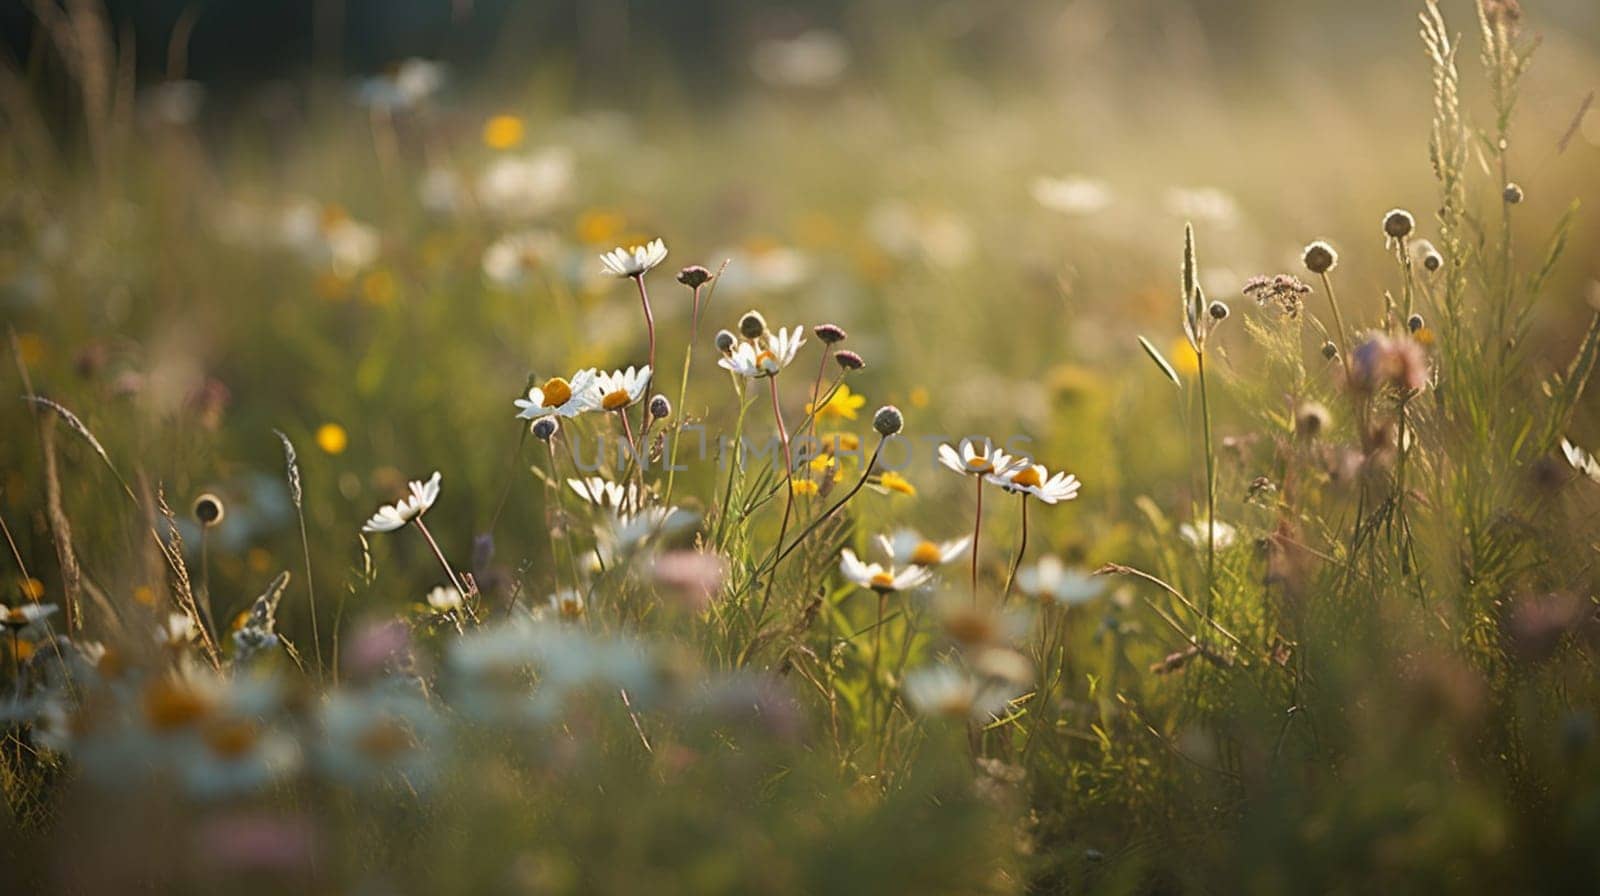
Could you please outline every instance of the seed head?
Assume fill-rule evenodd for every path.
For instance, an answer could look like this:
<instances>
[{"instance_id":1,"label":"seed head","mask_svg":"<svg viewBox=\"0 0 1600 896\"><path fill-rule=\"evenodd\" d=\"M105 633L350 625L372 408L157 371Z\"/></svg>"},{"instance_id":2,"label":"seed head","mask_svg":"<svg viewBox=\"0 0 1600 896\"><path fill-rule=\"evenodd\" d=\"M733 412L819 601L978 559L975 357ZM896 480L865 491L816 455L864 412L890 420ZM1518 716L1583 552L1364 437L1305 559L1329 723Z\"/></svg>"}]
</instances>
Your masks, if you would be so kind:
<instances>
[{"instance_id":1,"label":"seed head","mask_svg":"<svg viewBox=\"0 0 1600 896\"><path fill-rule=\"evenodd\" d=\"M824 324L814 327L813 333L825 344L834 344L845 340L848 336L843 329L833 324Z\"/></svg>"},{"instance_id":2,"label":"seed head","mask_svg":"<svg viewBox=\"0 0 1600 896\"><path fill-rule=\"evenodd\" d=\"M1334 359L1338 353L1338 349L1332 341L1325 341L1322 347L1321 352L1324 358L1328 360Z\"/></svg>"},{"instance_id":3,"label":"seed head","mask_svg":"<svg viewBox=\"0 0 1600 896\"><path fill-rule=\"evenodd\" d=\"M1415 221L1411 213L1403 209L1395 208L1386 213L1383 220L1383 229L1387 237L1393 240L1403 239L1411 234L1415 226Z\"/></svg>"},{"instance_id":4,"label":"seed head","mask_svg":"<svg viewBox=\"0 0 1600 896\"><path fill-rule=\"evenodd\" d=\"M1208 314L1214 320L1220 322L1224 320L1229 316L1230 310L1228 306L1222 301L1212 301L1208 307Z\"/></svg>"},{"instance_id":5,"label":"seed head","mask_svg":"<svg viewBox=\"0 0 1600 896\"><path fill-rule=\"evenodd\" d=\"M1311 293L1312 288L1291 274L1280 274L1272 276L1256 276L1247 280L1241 290L1243 295L1255 299L1258 304L1264 307L1274 303L1287 316L1291 318L1298 317L1302 309L1305 296Z\"/></svg>"},{"instance_id":6,"label":"seed head","mask_svg":"<svg viewBox=\"0 0 1600 896\"><path fill-rule=\"evenodd\" d=\"M1415 333L1423 329L1425 325L1422 315L1413 313L1407 320L1406 324L1409 331Z\"/></svg>"},{"instance_id":7,"label":"seed head","mask_svg":"<svg viewBox=\"0 0 1600 896\"><path fill-rule=\"evenodd\" d=\"M707 268L697 265L682 268L676 277L680 283L692 289L700 287L711 280L713 276Z\"/></svg>"},{"instance_id":8,"label":"seed head","mask_svg":"<svg viewBox=\"0 0 1600 896\"><path fill-rule=\"evenodd\" d=\"M658 393L651 398L648 405L648 410L652 418L659 419L663 419L670 416L672 408L670 400L664 395Z\"/></svg>"},{"instance_id":9,"label":"seed head","mask_svg":"<svg viewBox=\"0 0 1600 896\"><path fill-rule=\"evenodd\" d=\"M1336 251L1327 243L1321 240L1310 243L1304 250L1303 261L1308 270L1316 274L1325 274L1336 267L1338 258Z\"/></svg>"},{"instance_id":10,"label":"seed head","mask_svg":"<svg viewBox=\"0 0 1600 896\"><path fill-rule=\"evenodd\" d=\"M1315 437L1326 429L1331 419L1329 411L1323 404L1316 402L1306 402L1297 409L1295 421L1296 434L1303 438Z\"/></svg>"},{"instance_id":11,"label":"seed head","mask_svg":"<svg viewBox=\"0 0 1600 896\"><path fill-rule=\"evenodd\" d=\"M728 354L732 352L738 338L729 330L723 329L718 331L715 337L715 344L718 350L724 354Z\"/></svg>"},{"instance_id":12,"label":"seed head","mask_svg":"<svg viewBox=\"0 0 1600 896\"><path fill-rule=\"evenodd\" d=\"M903 415L899 409L892 405L885 405L877 410L873 418L874 429L880 434L886 437L899 433L903 427L904 423Z\"/></svg>"},{"instance_id":13,"label":"seed head","mask_svg":"<svg viewBox=\"0 0 1600 896\"><path fill-rule=\"evenodd\" d=\"M554 437L559 430L559 422L552 416L545 416L537 419L530 426L531 434L538 438L547 442Z\"/></svg>"},{"instance_id":14,"label":"seed head","mask_svg":"<svg viewBox=\"0 0 1600 896\"><path fill-rule=\"evenodd\" d=\"M763 316L758 311L750 310L739 321L739 332L748 339L756 339L767 333L767 325Z\"/></svg>"},{"instance_id":15,"label":"seed head","mask_svg":"<svg viewBox=\"0 0 1600 896\"><path fill-rule=\"evenodd\" d=\"M195 501L193 508L194 519L204 528L211 528L221 524L225 516L225 507L220 498L210 493L206 493L199 496Z\"/></svg>"},{"instance_id":16,"label":"seed head","mask_svg":"<svg viewBox=\"0 0 1600 896\"><path fill-rule=\"evenodd\" d=\"M1443 262L1442 256L1430 241L1423 239L1412 242L1412 248L1413 256L1419 260L1424 269L1431 273L1441 269Z\"/></svg>"},{"instance_id":17,"label":"seed head","mask_svg":"<svg viewBox=\"0 0 1600 896\"><path fill-rule=\"evenodd\" d=\"M843 369L847 371L857 371L863 369L865 365L864 359L858 354L852 351L845 350L835 351L834 358L837 364Z\"/></svg>"},{"instance_id":18,"label":"seed head","mask_svg":"<svg viewBox=\"0 0 1600 896\"><path fill-rule=\"evenodd\" d=\"M1522 202L1524 198L1524 193L1522 188L1514 182L1506 184L1503 191L1503 198L1506 203L1514 205Z\"/></svg>"}]
</instances>

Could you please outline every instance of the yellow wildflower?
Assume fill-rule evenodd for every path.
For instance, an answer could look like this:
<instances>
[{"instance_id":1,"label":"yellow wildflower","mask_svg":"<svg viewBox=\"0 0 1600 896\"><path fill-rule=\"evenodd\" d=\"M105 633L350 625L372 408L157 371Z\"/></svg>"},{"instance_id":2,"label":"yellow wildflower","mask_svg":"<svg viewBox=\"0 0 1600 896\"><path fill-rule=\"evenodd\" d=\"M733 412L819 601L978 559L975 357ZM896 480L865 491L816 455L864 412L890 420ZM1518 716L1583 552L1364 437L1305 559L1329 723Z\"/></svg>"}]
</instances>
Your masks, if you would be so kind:
<instances>
[{"instance_id":1,"label":"yellow wildflower","mask_svg":"<svg viewBox=\"0 0 1600 896\"><path fill-rule=\"evenodd\" d=\"M847 384L841 384L814 413L819 421L834 418L850 420L857 420L857 412L866 402L865 396L853 393ZM813 405L808 402L805 407L806 414L813 414Z\"/></svg>"},{"instance_id":2,"label":"yellow wildflower","mask_svg":"<svg viewBox=\"0 0 1600 896\"><path fill-rule=\"evenodd\" d=\"M514 148L523 141L525 130L524 122L518 117L506 114L492 116L485 124L482 137L485 144L492 149L503 150Z\"/></svg>"}]
</instances>

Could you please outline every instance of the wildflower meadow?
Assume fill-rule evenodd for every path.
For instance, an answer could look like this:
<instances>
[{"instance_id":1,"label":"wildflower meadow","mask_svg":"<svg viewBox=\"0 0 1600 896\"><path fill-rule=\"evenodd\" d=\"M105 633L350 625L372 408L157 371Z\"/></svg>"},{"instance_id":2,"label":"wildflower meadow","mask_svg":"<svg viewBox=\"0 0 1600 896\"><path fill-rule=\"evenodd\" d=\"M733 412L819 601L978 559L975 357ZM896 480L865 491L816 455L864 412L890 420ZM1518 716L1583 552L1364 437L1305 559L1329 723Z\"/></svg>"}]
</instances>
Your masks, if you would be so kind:
<instances>
[{"instance_id":1,"label":"wildflower meadow","mask_svg":"<svg viewBox=\"0 0 1600 896\"><path fill-rule=\"evenodd\" d=\"M1584 0L994 2L293 4L259 21L311 29L292 65L229 6L38 0L0 18L0 602L0 893L1594 893L1600 886L1600 330L1600 12Z\"/></svg>"}]
</instances>

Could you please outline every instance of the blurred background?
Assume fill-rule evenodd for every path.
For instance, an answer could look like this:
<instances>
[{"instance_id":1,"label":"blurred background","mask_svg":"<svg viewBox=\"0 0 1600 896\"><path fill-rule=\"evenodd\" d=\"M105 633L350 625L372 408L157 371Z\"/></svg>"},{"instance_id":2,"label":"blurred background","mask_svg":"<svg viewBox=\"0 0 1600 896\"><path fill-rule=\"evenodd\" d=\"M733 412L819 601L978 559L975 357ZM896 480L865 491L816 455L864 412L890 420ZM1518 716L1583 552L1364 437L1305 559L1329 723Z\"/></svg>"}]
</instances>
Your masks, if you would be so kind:
<instances>
[{"instance_id":1,"label":"blurred background","mask_svg":"<svg viewBox=\"0 0 1600 896\"><path fill-rule=\"evenodd\" d=\"M838 322L869 362L855 391L907 408L910 432L1023 434L1092 486L1047 525L1047 546L1099 560L1124 548L1141 494L1174 511L1189 506L1196 484L1183 414L1137 347L1137 333L1181 355L1175 285L1184 222L1195 223L1208 291L1236 302L1245 277L1299 269L1300 247L1318 237L1340 247L1343 301L1370 323L1397 282L1377 222L1391 206L1412 208L1429 237L1436 197L1428 153L1432 93L1412 1L1072 0L809 2L232 2L40 0L0 8L5 57L0 76L0 318L14 330L34 387L76 410L147 490L161 483L179 507L207 488L235 501L216 573L241 595L298 554L273 428L300 446L318 567L335 579L354 561L356 528L406 478L445 470L444 537L458 556L491 530L503 562L538 566L545 540L536 488L519 467L511 403L531 376L642 362L644 333L627 286L599 276L598 253L629 241L664 237L672 254L656 280L665 371L674 383L689 329L687 296L668 272L730 260L702 327L687 413L725 424L732 404L708 350L710 333L756 305L776 324ZM1524 2L1523 30L1542 39L1514 121L1513 177L1527 193L1516 219L1519 246L1534 258L1574 199L1592 209L1600 189L1600 6L1588 0ZM1580 210L1568 254L1534 320L1535 341L1551 371L1568 359L1593 298L1600 224ZM0 443L5 506L34 513L22 546L51 569L34 440ZM1460 58L1470 113L1486 117L1472 2L1443 4L1465 41ZM430 585L429 558L411 545L379 544L400 601ZM146 588L160 567L112 553L86 561L115 590ZM886 508L890 515L930 518L952 486L926 468L911 474L925 501ZM78 456L64 501L92 509L108 481ZM1219 336L1228 376L1248 380L1258 368L1240 329ZM131 545L125 519L83 513L83 540ZM24 406L0 404L7 433L31 429ZM1500 186L1474 161L1475 189L1495 203ZM1577 421L1578 441L1600 438L1592 408ZM7 363L3 389L23 391Z\"/></svg>"}]
</instances>

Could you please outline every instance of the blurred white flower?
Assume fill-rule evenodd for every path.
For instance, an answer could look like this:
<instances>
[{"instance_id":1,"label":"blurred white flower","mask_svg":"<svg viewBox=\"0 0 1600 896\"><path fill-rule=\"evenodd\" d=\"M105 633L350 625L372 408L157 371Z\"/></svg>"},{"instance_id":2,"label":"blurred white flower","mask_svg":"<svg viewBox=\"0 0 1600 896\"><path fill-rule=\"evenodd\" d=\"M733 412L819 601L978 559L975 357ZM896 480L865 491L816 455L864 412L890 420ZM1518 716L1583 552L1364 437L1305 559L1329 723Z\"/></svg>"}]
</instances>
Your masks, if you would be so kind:
<instances>
[{"instance_id":1,"label":"blurred white flower","mask_svg":"<svg viewBox=\"0 0 1600 896\"><path fill-rule=\"evenodd\" d=\"M754 292L782 292L799 286L811 275L812 265L807 255L801 251L781 246L762 245L753 247L721 249L710 255L727 259L728 263L719 281L719 290L732 293Z\"/></svg>"},{"instance_id":2,"label":"blurred white flower","mask_svg":"<svg viewBox=\"0 0 1600 896\"><path fill-rule=\"evenodd\" d=\"M641 276L661 263L666 258L668 251L662 240L658 238L643 246L634 246L630 248L618 247L600 256L604 270L618 277L634 277Z\"/></svg>"},{"instance_id":3,"label":"blurred white flower","mask_svg":"<svg viewBox=\"0 0 1600 896\"><path fill-rule=\"evenodd\" d=\"M983 722L999 717L1012 698L1007 688L996 682L981 681L969 672L952 666L938 665L915 670L907 674L903 687L908 701L917 712L926 715Z\"/></svg>"},{"instance_id":4,"label":"blurred white flower","mask_svg":"<svg viewBox=\"0 0 1600 896\"><path fill-rule=\"evenodd\" d=\"M461 211L466 204L466 189L459 174L451 168L433 167L425 171L418 182L418 198L425 211L438 215L447 215Z\"/></svg>"},{"instance_id":5,"label":"blurred white flower","mask_svg":"<svg viewBox=\"0 0 1600 896\"><path fill-rule=\"evenodd\" d=\"M1079 176L1057 177L1040 176L1033 181L1030 191L1035 201L1047 209L1071 216L1086 216L1095 214L1109 207L1113 200L1113 196L1108 185L1102 180Z\"/></svg>"},{"instance_id":6,"label":"blurred white flower","mask_svg":"<svg viewBox=\"0 0 1600 896\"><path fill-rule=\"evenodd\" d=\"M640 490L636 483L631 482L624 484L610 481L597 476L582 479L572 478L567 480L568 486L588 503L625 513L633 512L642 505Z\"/></svg>"},{"instance_id":7,"label":"blurred white flower","mask_svg":"<svg viewBox=\"0 0 1600 896\"><path fill-rule=\"evenodd\" d=\"M371 226L346 218L331 225L325 232L327 252L333 268L346 276L354 274L368 267L377 259L381 246L381 239L377 230Z\"/></svg>"},{"instance_id":8,"label":"blurred white flower","mask_svg":"<svg viewBox=\"0 0 1600 896\"><path fill-rule=\"evenodd\" d=\"M975 241L970 229L961 217L949 210L916 208L902 201L892 200L880 204L869 214L865 225L868 233L886 252L900 258L915 259L940 268L956 268L968 263L974 253Z\"/></svg>"},{"instance_id":9,"label":"blurred white flower","mask_svg":"<svg viewBox=\"0 0 1600 896\"><path fill-rule=\"evenodd\" d=\"M770 39L759 42L752 51L751 66L757 77L771 86L799 88L819 88L835 84L849 65L849 52L841 38L831 32L813 29L788 39Z\"/></svg>"},{"instance_id":10,"label":"blurred white flower","mask_svg":"<svg viewBox=\"0 0 1600 896\"><path fill-rule=\"evenodd\" d=\"M878 547L882 550L892 566L910 565L920 567L932 567L947 563L963 554L971 542L970 536L939 542L927 539L914 530L904 528L898 530L891 536L879 535L876 540Z\"/></svg>"},{"instance_id":11,"label":"blurred white flower","mask_svg":"<svg viewBox=\"0 0 1600 896\"><path fill-rule=\"evenodd\" d=\"M185 647L199 637L200 633L198 625L187 613L173 612L168 614L165 622L156 629L156 643L173 648Z\"/></svg>"},{"instance_id":12,"label":"blurred white flower","mask_svg":"<svg viewBox=\"0 0 1600 896\"><path fill-rule=\"evenodd\" d=\"M433 611L440 614L447 614L458 612L463 609L463 602L461 593L452 586L436 586L426 594L426 604Z\"/></svg>"},{"instance_id":13,"label":"blurred white flower","mask_svg":"<svg viewBox=\"0 0 1600 896\"><path fill-rule=\"evenodd\" d=\"M574 589L564 589L549 596L549 606L563 619L574 620L582 617L585 612L585 601L582 593Z\"/></svg>"},{"instance_id":14,"label":"blurred white flower","mask_svg":"<svg viewBox=\"0 0 1600 896\"><path fill-rule=\"evenodd\" d=\"M409 495L394 504L381 506L362 528L364 532L372 533L396 531L421 515L435 504L440 492L441 474L436 470L427 482L413 481L408 483Z\"/></svg>"},{"instance_id":15,"label":"blurred white flower","mask_svg":"<svg viewBox=\"0 0 1600 896\"><path fill-rule=\"evenodd\" d=\"M1561 448L1569 464L1581 474L1596 482L1600 482L1600 462L1591 454L1563 437L1561 444Z\"/></svg>"},{"instance_id":16,"label":"blurred white flower","mask_svg":"<svg viewBox=\"0 0 1600 896\"><path fill-rule=\"evenodd\" d=\"M488 246L482 255L481 264L485 276L498 287L514 287L525 282L530 273L546 267L559 258L561 247L559 238L552 232L545 230L531 230L503 235Z\"/></svg>"},{"instance_id":17,"label":"blurred white flower","mask_svg":"<svg viewBox=\"0 0 1600 896\"><path fill-rule=\"evenodd\" d=\"M1230 547L1236 541L1237 531L1232 525L1218 520L1213 525L1209 521L1201 520L1194 523L1184 523L1180 525L1178 531L1181 538L1192 546L1198 549L1206 549L1208 542L1208 530L1211 534L1210 539L1214 541L1216 549L1220 550Z\"/></svg>"},{"instance_id":18,"label":"blurred white flower","mask_svg":"<svg viewBox=\"0 0 1600 896\"><path fill-rule=\"evenodd\" d=\"M1174 216L1188 220L1206 222L1224 227L1232 225L1239 215L1235 200L1229 194L1213 187L1189 188L1174 187L1168 190L1165 200L1167 210Z\"/></svg>"},{"instance_id":19,"label":"blurred white flower","mask_svg":"<svg viewBox=\"0 0 1600 896\"><path fill-rule=\"evenodd\" d=\"M1079 570L1069 569L1055 555L1046 555L1034 564L1018 571L1016 582L1021 591L1032 596L1051 599L1063 605L1072 606L1092 599L1104 591L1105 585L1102 579Z\"/></svg>"},{"instance_id":20,"label":"blurred white flower","mask_svg":"<svg viewBox=\"0 0 1600 896\"><path fill-rule=\"evenodd\" d=\"M19 635L31 631L43 623L60 608L54 604L23 603L10 607L0 605L0 627Z\"/></svg>"},{"instance_id":21,"label":"blurred white flower","mask_svg":"<svg viewBox=\"0 0 1600 896\"><path fill-rule=\"evenodd\" d=\"M378 784L396 775L413 787L427 784L443 758L443 739L437 737L443 725L424 699L409 693L381 689L359 692L338 689L327 696L318 715L322 735L315 740L317 763L324 773L352 784Z\"/></svg>"},{"instance_id":22,"label":"blurred white flower","mask_svg":"<svg viewBox=\"0 0 1600 896\"><path fill-rule=\"evenodd\" d=\"M443 87L446 79L446 69L442 64L429 60L412 57L404 60L387 73L366 79L358 84L356 91L357 102L368 107L384 109L403 109L413 107L432 97Z\"/></svg>"},{"instance_id":23,"label":"blurred white flower","mask_svg":"<svg viewBox=\"0 0 1600 896\"><path fill-rule=\"evenodd\" d=\"M569 198L575 171L575 164L572 153L564 147L551 147L528 154L498 156L480 175L475 186L478 202L489 214L508 219L526 219L549 212Z\"/></svg>"},{"instance_id":24,"label":"blurred white flower","mask_svg":"<svg viewBox=\"0 0 1600 896\"><path fill-rule=\"evenodd\" d=\"M610 514L606 523L598 529L597 534L612 556L631 551L654 539L671 536L690 528L698 519L698 514L675 507L657 505L643 508L631 513L623 512Z\"/></svg>"}]
</instances>

